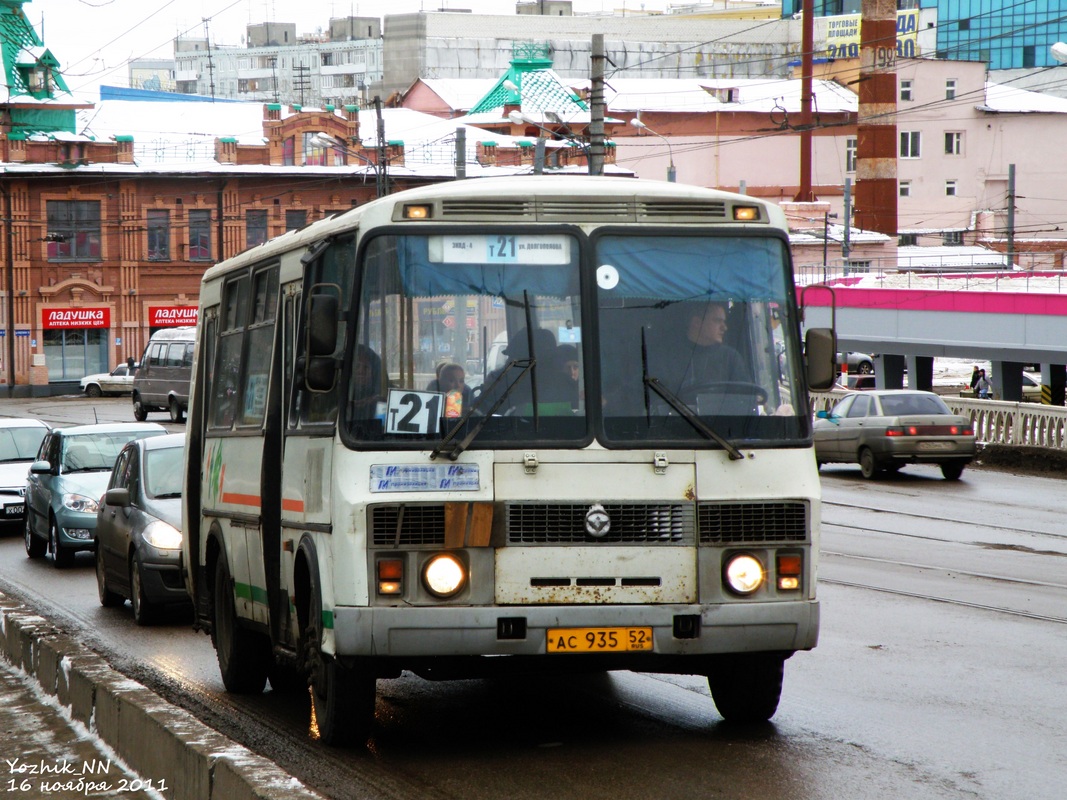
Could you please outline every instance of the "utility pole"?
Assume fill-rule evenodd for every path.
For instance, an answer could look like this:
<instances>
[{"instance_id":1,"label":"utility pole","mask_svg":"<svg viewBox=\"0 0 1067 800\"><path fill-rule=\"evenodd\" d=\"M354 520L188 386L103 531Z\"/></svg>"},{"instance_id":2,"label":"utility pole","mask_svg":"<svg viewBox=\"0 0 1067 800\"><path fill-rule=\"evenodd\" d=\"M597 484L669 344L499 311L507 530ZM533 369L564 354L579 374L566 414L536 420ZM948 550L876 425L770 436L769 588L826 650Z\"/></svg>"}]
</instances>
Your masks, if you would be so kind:
<instances>
[{"instance_id":1,"label":"utility pole","mask_svg":"<svg viewBox=\"0 0 1067 800\"><path fill-rule=\"evenodd\" d=\"M842 250L842 257L845 269L847 272L851 248L850 236L851 228L851 178L846 177L845 182L843 196L843 227Z\"/></svg>"},{"instance_id":2,"label":"utility pole","mask_svg":"<svg viewBox=\"0 0 1067 800\"><path fill-rule=\"evenodd\" d=\"M458 181L466 178L466 128L461 126L456 129L455 152L455 174Z\"/></svg>"},{"instance_id":3,"label":"utility pole","mask_svg":"<svg viewBox=\"0 0 1067 800\"><path fill-rule=\"evenodd\" d=\"M207 58L209 78L210 95L213 101L215 96L214 69L211 47L209 25L209 20L206 18L203 19L205 33Z\"/></svg>"},{"instance_id":4,"label":"utility pole","mask_svg":"<svg viewBox=\"0 0 1067 800\"><path fill-rule=\"evenodd\" d=\"M1015 176L1015 164L1008 164L1008 171L1007 217L1007 251L1008 269L1014 268L1015 263L1015 201L1016 197Z\"/></svg>"},{"instance_id":5,"label":"utility pole","mask_svg":"<svg viewBox=\"0 0 1067 800\"><path fill-rule=\"evenodd\" d=\"M605 109L604 94L604 34L593 34L591 48L591 72L590 111L588 165L589 174L598 176L603 175L605 145L604 128Z\"/></svg>"},{"instance_id":6,"label":"utility pole","mask_svg":"<svg viewBox=\"0 0 1067 800\"><path fill-rule=\"evenodd\" d=\"M377 197L383 197L388 194L387 157L387 151L384 120L382 112L382 103L380 95L375 95L374 102L377 118L377 146L376 150L377 154L376 185Z\"/></svg>"},{"instance_id":7,"label":"utility pole","mask_svg":"<svg viewBox=\"0 0 1067 800\"><path fill-rule=\"evenodd\" d=\"M812 188L812 108L813 58L814 38L813 34L814 18L814 0L802 0L802 63L801 86L800 143L800 165L799 190L794 199L797 202L811 202L816 199Z\"/></svg>"}]
</instances>

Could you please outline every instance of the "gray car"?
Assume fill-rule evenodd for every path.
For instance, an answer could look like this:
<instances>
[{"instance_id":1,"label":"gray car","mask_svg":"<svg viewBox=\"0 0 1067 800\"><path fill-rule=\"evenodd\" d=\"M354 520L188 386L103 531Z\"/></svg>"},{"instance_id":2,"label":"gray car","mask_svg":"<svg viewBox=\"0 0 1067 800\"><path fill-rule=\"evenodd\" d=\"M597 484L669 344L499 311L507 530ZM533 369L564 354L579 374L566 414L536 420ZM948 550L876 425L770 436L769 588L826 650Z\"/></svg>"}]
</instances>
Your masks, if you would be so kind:
<instances>
[{"instance_id":1,"label":"gray car","mask_svg":"<svg viewBox=\"0 0 1067 800\"><path fill-rule=\"evenodd\" d=\"M30 465L26 489L25 547L29 558L40 558L50 551L56 568L72 564L75 552L94 549L98 503L107 485L114 463L125 444L136 438L165 435L167 431L156 423L83 425L51 430L42 442L36 460Z\"/></svg>"},{"instance_id":2,"label":"gray car","mask_svg":"<svg viewBox=\"0 0 1067 800\"><path fill-rule=\"evenodd\" d=\"M185 441L183 433L134 440L126 445L118 456L97 515L96 538L96 573L100 603L106 607L118 606L130 598L135 622L140 625L150 624L163 606L190 603L181 574L181 509L182 475Z\"/></svg>"},{"instance_id":3,"label":"gray car","mask_svg":"<svg viewBox=\"0 0 1067 800\"><path fill-rule=\"evenodd\" d=\"M931 392L902 390L873 390L847 394L828 412L819 410L814 425L815 456L819 465L832 462L859 463L863 477L870 479L885 471L894 471L909 463L938 463L946 480L958 480L965 467L976 456L976 442L973 425L970 418L954 414L939 396Z\"/></svg>"}]
</instances>

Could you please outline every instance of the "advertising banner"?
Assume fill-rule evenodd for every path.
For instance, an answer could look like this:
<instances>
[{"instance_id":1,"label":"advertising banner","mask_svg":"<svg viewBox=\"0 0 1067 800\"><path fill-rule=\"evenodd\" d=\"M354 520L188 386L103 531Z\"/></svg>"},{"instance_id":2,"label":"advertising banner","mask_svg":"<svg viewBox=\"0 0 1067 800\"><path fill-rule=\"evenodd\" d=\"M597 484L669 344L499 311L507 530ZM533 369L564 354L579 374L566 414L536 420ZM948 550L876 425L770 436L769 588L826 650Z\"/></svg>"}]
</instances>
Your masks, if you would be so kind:
<instances>
[{"instance_id":1,"label":"advertising banner","mask_svg":"<svg viewBox=\"0 0 1067 800\"><path fill-rule=\"evenodd\" d=\"M47 308L42 310L42 328L47 330L54 329L110 328L110 308L103 308L68 309L60 308Z\"/></svg>"}]
</instances>

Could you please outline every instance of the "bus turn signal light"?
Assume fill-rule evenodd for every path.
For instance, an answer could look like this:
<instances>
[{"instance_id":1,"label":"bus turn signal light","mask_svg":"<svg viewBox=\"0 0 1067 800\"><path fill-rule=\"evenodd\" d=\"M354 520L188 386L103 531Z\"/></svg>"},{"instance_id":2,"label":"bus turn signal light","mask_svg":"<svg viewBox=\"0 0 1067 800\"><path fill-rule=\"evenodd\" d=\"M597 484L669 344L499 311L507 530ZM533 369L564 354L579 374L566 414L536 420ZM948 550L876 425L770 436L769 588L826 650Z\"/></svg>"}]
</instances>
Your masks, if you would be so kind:
<instances>
[{"instance_id":1,"label":"bus turn signal light","mask_svg":"<svg viewBox=\"0 0 1067 800\"><path fill-rule=\"evenodd\" d=\"M378 594L383 595L396 595L402 593L403 563L401 559L385 559L377 562L378 582Z\"/></svg>"},{"instance_id":2,"label":"bus turn signal light","mask_svg":"<svg viewBox=\"0 0 1067 800\"><path fill-rule=\"evenodd\" d=\"M776 559L777 565L778 590L795 590L800 588L800 578L802 571L802 557L798 554L779 554Z\"/></svg>"}]
</instances>

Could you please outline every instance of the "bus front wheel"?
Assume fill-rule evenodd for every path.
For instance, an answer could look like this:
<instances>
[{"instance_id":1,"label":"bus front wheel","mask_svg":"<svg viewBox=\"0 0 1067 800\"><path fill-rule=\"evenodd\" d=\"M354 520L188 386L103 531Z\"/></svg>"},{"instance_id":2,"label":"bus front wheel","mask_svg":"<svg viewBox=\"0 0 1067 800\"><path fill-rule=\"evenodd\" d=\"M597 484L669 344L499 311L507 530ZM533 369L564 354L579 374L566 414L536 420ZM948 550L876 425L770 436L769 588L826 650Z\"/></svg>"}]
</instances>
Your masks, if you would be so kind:
<instances>
[{"instance_id":1,"label":"bus front wheel","mask_svg":"<svg viewBox=\"0 0 1067 800\"><path fill-rule=\"evenodd\" d=\"M727 722L744 724L766 722L775 714L779 703L784 673L784 660L780 655L758 654L723 657L715 666L708 677L710 690L717 709Z\"/></svg>"},{"instance_id":2,"label":"bus front wheel","mask_svg":"<svg viewBox=\"0 0 1067 800\"><path fill-rule=\"evenodd\" d=\"M237 619L232 582L225 562L220 559L214 574L212 642L215 648L223 682L227 692L242 694L254 694L263 692L266 683L268 666L272 657L268 639L263 635L241 627Z\"/></svg>"},{"instance_id":3,"label":"bus front wheel","mask_svg":"<svg viewBox=\"0 0 1067 800\"><path fill-rule=\"evenodd\" d=\"M346 746L366 739L370 734L373 726L376 698L376 678L359 667L347 667L331 655L322 652L321 602L317 585L314 589L311 612L302 647L308 673L316 724L320 741L330 746Z\"/></svg>"}]
</instances>

